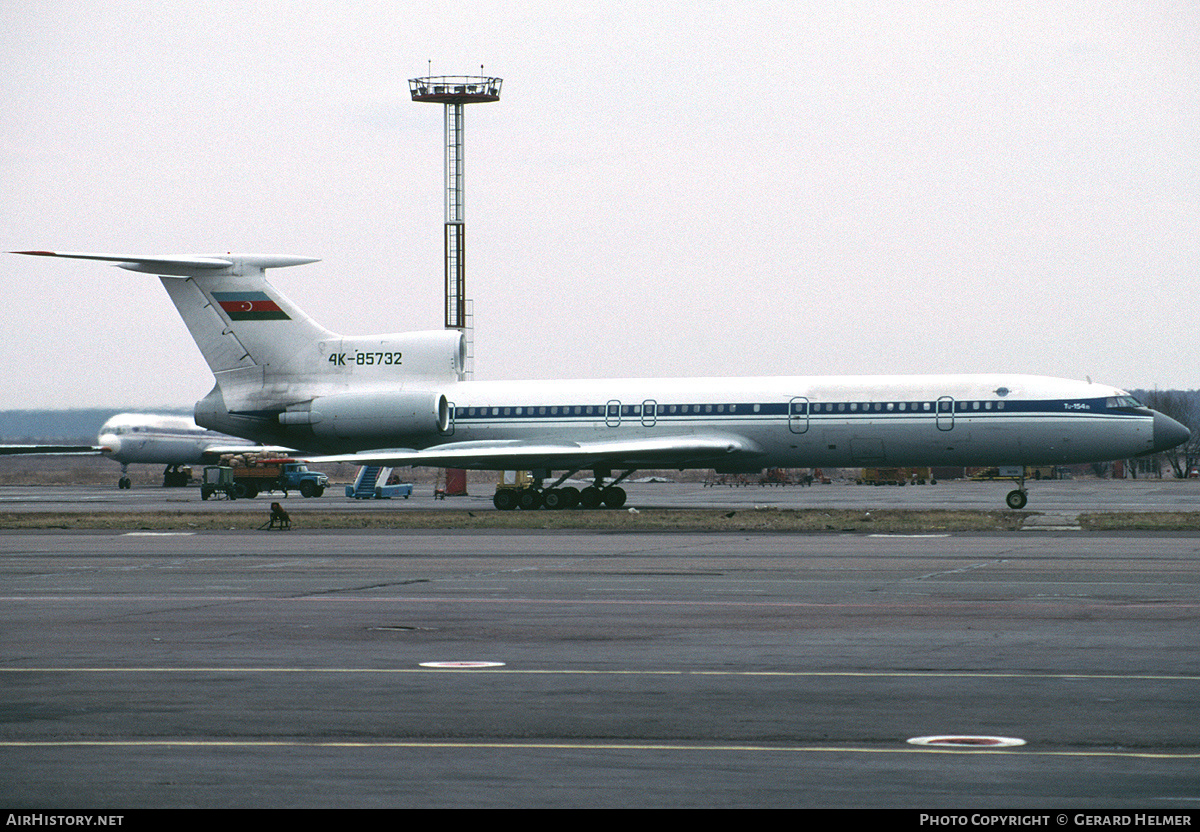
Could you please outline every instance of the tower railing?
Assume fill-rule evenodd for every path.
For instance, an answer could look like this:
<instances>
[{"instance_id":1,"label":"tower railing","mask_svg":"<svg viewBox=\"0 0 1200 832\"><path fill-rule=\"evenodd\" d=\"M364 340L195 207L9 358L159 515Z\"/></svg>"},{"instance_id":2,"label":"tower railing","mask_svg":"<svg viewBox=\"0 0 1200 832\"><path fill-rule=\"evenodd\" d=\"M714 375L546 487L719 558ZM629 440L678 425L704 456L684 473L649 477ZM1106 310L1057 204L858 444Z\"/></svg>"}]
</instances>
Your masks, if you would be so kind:
<instances>
[{"instance_id":1,"label":"tower railing","mask_svg":"<svg viewBox=\"0 0 1200 832\"><path fill-rule=\"evenodd\" d=\"M413 101L445 103L466 103L499 101L502 79L493 77L477 76L431 76L408 80Z\"/></svg>"}]
</instances>

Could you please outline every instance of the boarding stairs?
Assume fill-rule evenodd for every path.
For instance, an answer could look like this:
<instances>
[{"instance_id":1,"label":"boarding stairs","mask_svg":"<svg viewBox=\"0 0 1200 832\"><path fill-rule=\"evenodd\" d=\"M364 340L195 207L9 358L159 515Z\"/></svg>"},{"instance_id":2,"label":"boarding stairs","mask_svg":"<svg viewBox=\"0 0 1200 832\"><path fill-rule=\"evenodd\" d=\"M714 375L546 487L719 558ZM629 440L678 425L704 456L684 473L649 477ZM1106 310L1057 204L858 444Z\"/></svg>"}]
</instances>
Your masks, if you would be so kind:
<instances>
[{"instance_id":1,"label":"boarding stairs","mask_svg":"<svg viewBox=\"0 0 1200 832\"><path fill-rule=\"evenodd\" d=\"M352 487L347 488L347 495L356 499L373 499L376 495L376 484L387 484L393 470L390 466L366 465L360 468Z\"/></svg>"}]
</instances>

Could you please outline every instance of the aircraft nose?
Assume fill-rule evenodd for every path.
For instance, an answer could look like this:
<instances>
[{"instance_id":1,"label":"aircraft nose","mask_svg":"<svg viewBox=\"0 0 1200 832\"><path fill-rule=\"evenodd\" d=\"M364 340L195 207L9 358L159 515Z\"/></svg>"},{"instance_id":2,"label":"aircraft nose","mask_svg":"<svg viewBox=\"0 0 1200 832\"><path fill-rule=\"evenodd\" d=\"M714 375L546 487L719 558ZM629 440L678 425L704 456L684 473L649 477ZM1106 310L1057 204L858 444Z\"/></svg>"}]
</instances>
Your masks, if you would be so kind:
<instances>
[{"instance_id":1,"label":"aircraft nose","mask_svg":"<svg viewBox=\"0 0 1200 832\"><path fill-rule=\"evenodd\" d=\"M1153 411L1153 444L1154 452L1161 452L1175 447L1190 439L1191 431L1188 427L1158 411Z\"/></svg>"}]
</instances>

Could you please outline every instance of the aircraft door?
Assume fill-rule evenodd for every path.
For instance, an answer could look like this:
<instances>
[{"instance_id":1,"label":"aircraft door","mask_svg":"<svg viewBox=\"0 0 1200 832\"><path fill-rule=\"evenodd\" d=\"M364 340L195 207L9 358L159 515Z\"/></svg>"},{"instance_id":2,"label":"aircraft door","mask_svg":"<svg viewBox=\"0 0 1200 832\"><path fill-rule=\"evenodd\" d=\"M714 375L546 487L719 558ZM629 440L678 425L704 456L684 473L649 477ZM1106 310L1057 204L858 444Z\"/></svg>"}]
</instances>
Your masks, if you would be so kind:
<instances>
[{"instance_id":1,"label":"aircraft door","mask_svg":"<svg viewBox=\"0 0 1200 832\"><path fill-rule=\"evenodd\" d=\"M954 412L955 402L953 398L949 396L941 396L936 403L936 422L938 430L947 431L953 430L954 425Z\"/></svg>"},{"instance_id":2,"label":"aircraft door","mask_svg":"<svg viewBox=\"0 0 1200 832\"><path fill-rule=\"evenodd\" d=\"M790 400L788 407L788 428L793 433L802 434L807 432L809 425L809 413L810 405L808 399L804 397L795 397Z\"/></svg>"},{"instance_id":3,"label":"aircraft door","mask_svg":"<svg viewBox=\"0 0 1200 832\"><path fill-rule=\"evenodd\" d=\"M657 404L655 400L645 400L642 404L641 422L643 426L653 427L656 423Z\"/></svg>"},{"instance_id":4,"label":"aircraft door","mask_svg":"<svg viewBox=\"0 0 1200 832\"><path fill-rule=\"evenodd\" d=\"M619 400L610 400L606 403L605 412L605 422L608 427L616 427L620 425L621 421L621 404Z\"/></svg>"}]
</instances>

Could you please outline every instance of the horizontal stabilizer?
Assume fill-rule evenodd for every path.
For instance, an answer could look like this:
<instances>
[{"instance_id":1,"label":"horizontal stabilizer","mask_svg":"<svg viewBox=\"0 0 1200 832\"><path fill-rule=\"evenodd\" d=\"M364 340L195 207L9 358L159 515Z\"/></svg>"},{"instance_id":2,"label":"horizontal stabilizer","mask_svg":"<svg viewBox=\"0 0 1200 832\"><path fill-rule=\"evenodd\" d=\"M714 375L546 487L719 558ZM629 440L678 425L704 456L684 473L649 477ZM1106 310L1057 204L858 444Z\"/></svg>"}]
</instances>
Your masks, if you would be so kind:
<instances>
[{"instance_id":1,"label":"horizontal stabilizer","mask_svg":"<svg viewBox=\"0 0 1200 832\"><path fill-rule=\"evenodd\" d=\"M733 455L753 456L763 452L757 444L741 436L730 434L705 434L643 439L581 442L561 441L536 442L500 440L447 443L423 450L385 449L366 451L355 454L304 457L307 461L318 463L378 464L396 466L456 467L483 470L503 470L587 468L597 465L616 467L651 468L693 467L705 461L718 462Z\"/></svg>"},{"instance_id":2,"label":"horizontal stabilizer","mask_svg":"<svg viewBox=\"0 0 1200 832\"><path fill-rule=\"evenodd\" d=\"M113 262L125 269L159 275L189 276L199 272L216 272L233 269L238 266L247 266L258 269L292 266L318 262L317 258L290 256L251 254L233 254L206 256L151 256L42 251L16 251L9 253L29 255Z\"/></svg>"}]
</instances>

